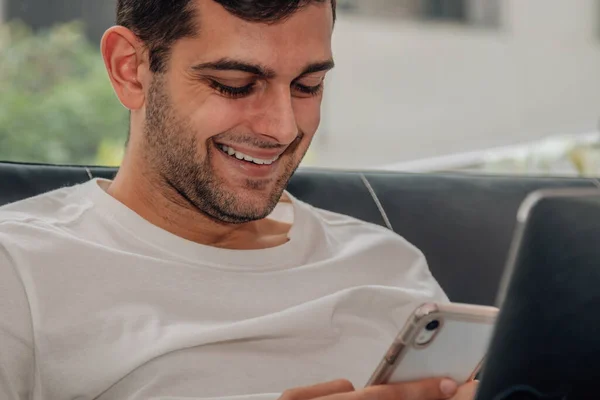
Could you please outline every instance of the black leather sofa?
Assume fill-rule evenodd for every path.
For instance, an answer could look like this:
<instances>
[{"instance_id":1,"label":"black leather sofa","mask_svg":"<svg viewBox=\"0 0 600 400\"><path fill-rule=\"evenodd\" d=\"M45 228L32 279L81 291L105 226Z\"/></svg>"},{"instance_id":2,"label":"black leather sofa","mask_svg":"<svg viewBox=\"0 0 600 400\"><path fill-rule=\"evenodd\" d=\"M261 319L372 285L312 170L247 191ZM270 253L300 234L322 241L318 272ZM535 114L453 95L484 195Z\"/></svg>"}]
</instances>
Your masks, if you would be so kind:
<instances>
[{"instance_id":1,"label":"black leather sofa","mask_svg":"<svg viewBox=\"0 0 600 400\"><path fill-rule=\"evenodd\" d=\"M515 225L517 208L528 193L541 188L560 187L600 187L598 179L572 178L548 178L485 176L450 173L416 174L385 172L356 172L309 169L300 169L293 178L288 189L295 196L318 207L350 215L363 220L390 227L422 250L425 254L434 275L453 301L489 305L493 304ZM0 163L0 205L12 202L58 188L83 182L94 177L111 178L117 172L113 168L5 163Z\"/></svg>"}]
</instances>

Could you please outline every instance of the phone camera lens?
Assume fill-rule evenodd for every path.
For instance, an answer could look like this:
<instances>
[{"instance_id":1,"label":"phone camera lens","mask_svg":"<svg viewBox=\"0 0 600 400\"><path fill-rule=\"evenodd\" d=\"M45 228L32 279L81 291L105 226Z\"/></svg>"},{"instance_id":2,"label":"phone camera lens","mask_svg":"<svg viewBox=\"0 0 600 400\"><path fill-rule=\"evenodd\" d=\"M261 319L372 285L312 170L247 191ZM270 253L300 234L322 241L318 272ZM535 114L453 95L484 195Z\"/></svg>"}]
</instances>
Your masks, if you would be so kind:
<instances>
[{"instance_id":1,"label":"phone camera lens","mask_svg":"<svg viewBox=\"0 0 600 400\"><path fill-rule=\"evenodd\" d=\"M426 325L426 330L429 331L433 331L439 328L440 323L438 320L434 320L430 322Z\"/></svg>"}]
</instances>

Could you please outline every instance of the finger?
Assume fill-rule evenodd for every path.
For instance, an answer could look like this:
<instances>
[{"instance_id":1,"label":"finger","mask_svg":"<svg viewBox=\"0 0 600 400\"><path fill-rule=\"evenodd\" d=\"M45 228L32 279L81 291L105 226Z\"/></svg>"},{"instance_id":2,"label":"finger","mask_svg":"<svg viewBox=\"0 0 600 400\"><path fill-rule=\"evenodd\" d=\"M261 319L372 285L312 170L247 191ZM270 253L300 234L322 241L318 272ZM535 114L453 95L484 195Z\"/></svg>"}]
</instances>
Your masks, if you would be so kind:
<instances>
[{"instance_id":1,"label":"finger","mask_svg":"<svg viewBox=\"0 0 600 400\"><path fill-rule=\"evenodd\" d=\"M397 384L392 384L379 386L375 386L365 389L366 395L366 400L374 399L381 400L436 400L449 399L458 392L458 386L454 381L447 379L429 379L420 381Z\"/></svg>"},{"instance_id":2,"label":"finger","mask_svg":"<svg viewBox=\"0 0 600 400\"><path fill-rule=\"evenodd\" d=\"M355 391L354 387L350 381L342 379L310 386L291 389L284 392L280 398L280 400L309 400L341 393L345 393Z\"/></svg>"},{"instance_id":3,"label":"finger","mask_svg":"<svg viewBox=\"0 0 600 400\"><path fill-rule=\"evenodd\" d=\"M461 386L456 394L451 400L473 400L476 394L479 382L477 381L473 381Z\"/></svg>"}]
</instances>

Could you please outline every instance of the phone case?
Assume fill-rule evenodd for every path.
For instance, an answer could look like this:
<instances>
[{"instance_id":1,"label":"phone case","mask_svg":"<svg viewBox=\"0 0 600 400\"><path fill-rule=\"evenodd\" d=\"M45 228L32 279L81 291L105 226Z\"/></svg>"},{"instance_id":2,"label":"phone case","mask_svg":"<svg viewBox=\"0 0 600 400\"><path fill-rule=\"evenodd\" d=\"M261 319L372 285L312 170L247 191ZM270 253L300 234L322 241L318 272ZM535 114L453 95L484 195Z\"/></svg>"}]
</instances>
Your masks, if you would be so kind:
<instances>
[{"instance_id":1,"label":"phone case","mask_svg":"<svg viewBox=\"0 0 600 400\"><path fill-rule=\"evenodd\" d=\"M415 310L403 329L396 338L368 382L367 386L389 383L405 382L436 377L449 377L460 383L470 381L477 372L482 362L492 335L498 309L493 307L458 304L424 304ZM437 320L438 328L432 331L425 328L431 323L435 324Z\"/></svg>"}]
</instances>

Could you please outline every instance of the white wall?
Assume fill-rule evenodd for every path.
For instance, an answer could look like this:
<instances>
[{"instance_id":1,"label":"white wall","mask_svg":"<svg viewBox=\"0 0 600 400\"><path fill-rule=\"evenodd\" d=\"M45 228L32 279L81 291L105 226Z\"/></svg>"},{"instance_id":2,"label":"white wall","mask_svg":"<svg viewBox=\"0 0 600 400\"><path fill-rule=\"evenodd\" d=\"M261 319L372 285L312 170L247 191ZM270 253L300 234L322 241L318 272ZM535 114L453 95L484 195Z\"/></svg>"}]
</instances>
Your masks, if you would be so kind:
<instances>
[{"instance_id":1,"label":"white wall","mask_svg":"<svg viewBox=\"0 0 600 400\"><path fill-rule=\"evenodd\" d=\"M579 0L575 2L560 0L504 0L504 23L501 30L488 30L450 25L435 25L341 16L334 36L334 49L337 66L329 79L324 108L323 123L308 163L325 166L355 168L386 164L517 143L555 134L586 132L596 130L600 112L600 33L596 0Z\"/></svg>"}]
</instances>

